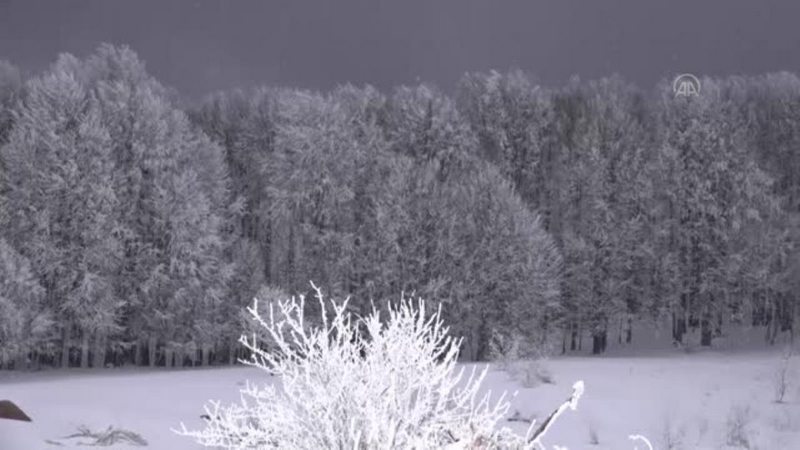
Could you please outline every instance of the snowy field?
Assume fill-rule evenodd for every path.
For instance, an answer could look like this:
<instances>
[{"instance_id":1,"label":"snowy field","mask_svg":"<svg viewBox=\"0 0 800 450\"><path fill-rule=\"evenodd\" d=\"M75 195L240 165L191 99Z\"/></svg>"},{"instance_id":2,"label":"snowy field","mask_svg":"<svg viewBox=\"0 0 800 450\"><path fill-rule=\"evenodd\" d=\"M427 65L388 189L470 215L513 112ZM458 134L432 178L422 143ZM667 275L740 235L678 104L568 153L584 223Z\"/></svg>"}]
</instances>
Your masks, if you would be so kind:
<instances>
[{"instance_id":1,"label":"snowy field","mask_svg":"<svg viewBox=\"0 0 800 450\"><path fill-rule=\"evenodd\" d=\"M566 445L571 449L633 449L635 444L627 439L630 434L645 434L657 449L697 449L746 448L740 438L739 448L726 443L738 434L754 449L800 449L800 392L797 381L797 361L795 356L795 374L784 404L774 403L774 376L781 357L778 352L725 352L709 351L690 353L663 351L656 356L565 357L552 359L546 365L556 384L541 384L533 388L524 388L506 373L492 368L484 384L494 392L519 390L510 412L522 417L544 417L570 394L573 381L583 379L587 386L577 412L567 411L552 429L545 443ZM238 367L173 371L116 369L102 372L56 371L31 374L0 373L0 398L14 399L35 421L31 423L0 421L0 450L30 450L64 448L98 448L79 445L87 439L62 439L84 426L97 432L111 426L137 432L149 443L147 448L175 450L200 448L190 440L176 435L169 430L184 421L189 428L201 428L202 405L209 399L235 401L245 380L265 380L263 373L251 368ZM514 421L507 424L521 432L527 427L522 423ZM117 444L114 448L143 448Z\"/></svg>"}]
</instances>

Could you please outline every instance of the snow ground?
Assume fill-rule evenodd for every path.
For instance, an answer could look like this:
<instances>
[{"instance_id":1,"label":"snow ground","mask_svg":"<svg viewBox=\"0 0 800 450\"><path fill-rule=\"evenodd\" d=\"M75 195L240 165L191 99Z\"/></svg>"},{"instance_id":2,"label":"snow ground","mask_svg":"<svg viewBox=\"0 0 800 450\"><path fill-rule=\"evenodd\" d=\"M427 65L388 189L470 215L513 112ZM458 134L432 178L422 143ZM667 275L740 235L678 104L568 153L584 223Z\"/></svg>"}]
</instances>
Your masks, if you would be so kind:
<instances>
[{"instance_id":1,"label":"snow ground","mask_svg":"<svg viewBox=\"0 0 800 450\"><path fill-rule=\"evenodd\" d=\"M520 391L512 400L511 414L517 411L524 417L536 416L542 419L570 394L573 381L585 380L586 390L577 411L566 411L549 433L545 443L566 445L571 449L634 449L634 443L628 440L628 434L642 434L648 437L656 449L668 449L667 441L672 440L674 449L721 449L726 448L728 416L738 408L749 406L750 412L743 428L752 449L800 449L800 358L794 357L794 376L784 404L773 403L773 378L780 359L779 352L736 352L704 351L689 354L672 350L647 357L614 354L602 357L574 356L552 359L546 363L556 382L525 389L506 373L492 368L483 385L494 393ZM112 369L100 372L75 370L32 373L0 373L0 398L12 399L34 419L32 423L0 421L0 450L31 450L65 448L98 448L76 445L82 440L61 440L82 425L101 431L111 425L136 432L147 440L151 449L176 450L201 448L190 440L170 432L183 421L190 429L202 427L203 404L211 398L225 402L238 401L238 392L246 378L256 382L271 380L256 369L244 367L174 370ZM522 432L528 427L519 422L507 422L515 430ZM62 443L62 447L47 443L47 439ZM118 445L111 448L144 448ZM593 433L597 444L591 444Z\"/></svg>"}]
</instances>

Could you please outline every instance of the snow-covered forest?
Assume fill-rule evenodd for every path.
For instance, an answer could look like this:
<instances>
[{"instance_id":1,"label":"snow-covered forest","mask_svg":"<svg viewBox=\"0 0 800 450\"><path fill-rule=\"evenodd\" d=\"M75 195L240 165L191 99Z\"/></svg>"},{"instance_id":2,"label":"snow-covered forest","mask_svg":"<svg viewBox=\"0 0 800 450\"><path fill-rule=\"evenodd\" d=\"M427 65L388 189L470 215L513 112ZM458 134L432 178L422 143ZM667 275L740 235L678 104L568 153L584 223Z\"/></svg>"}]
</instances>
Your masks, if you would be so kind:
<instances>
[{"instance_id":1,"label":"snow-covered forest","mask_svg":"<svg viewBox=\"0 0 800 450\"><path fill-rule=\"evenodd\" d=\"M547 88L522 71L466 73L452 93L424 83L383 92L371 87L341 86L326 93L271 86L214 93L199 104L187 104L146 72L145 62L127 47L104 45L87 57L63 54L44 72L24 76L10 61L0 63L0 368L222 365L245 355L237 339L251 325L244 310L255 296L265 302L311 292L311 279L333 298L351 297L349 308L360 315L405 291L443 305L443 318L455 336L464 336L463 360L488 360L492 335L521 336L528 348L603 353L611 341L632 344L635 326L664 326L677 345L694 329L705 347L739 325L760 327L768 344L782 334L792 339L800 324L800 78L788 72L747 77L701 78L701 96L675 96L670 79L645 90L617 76Z\"/></svg>"}]
</instances>

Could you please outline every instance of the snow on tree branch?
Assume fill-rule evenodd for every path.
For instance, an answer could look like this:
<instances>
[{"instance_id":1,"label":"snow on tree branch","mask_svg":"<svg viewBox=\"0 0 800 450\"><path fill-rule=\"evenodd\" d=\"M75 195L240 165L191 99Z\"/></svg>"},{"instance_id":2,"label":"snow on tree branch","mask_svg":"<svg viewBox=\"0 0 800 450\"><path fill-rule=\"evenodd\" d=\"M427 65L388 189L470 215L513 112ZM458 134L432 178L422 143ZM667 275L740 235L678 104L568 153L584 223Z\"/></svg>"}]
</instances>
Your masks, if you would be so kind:
<instances>
[{"instance_id":1,"label":"snow on tree branch","mask_svg":"<svg viewBox=\"0 0 800 450\"><path fill-rule=\"evenodd\" d=\"M527 440L498 425L510 406L504 392L497 401L490 401L491 391L479 397L480 386L487 373L488 366L477 374L474 367L467 378L463 367L456 372L457 357L461 340L451 337L441 319L441 308L426 318L425 302L420 299L415 303L405 297L396 305L388 305L388 320L384 323L376 306L368 317L353 319L346 309L349 298L340 304L324 300L320 290L314 286L321 313L320 327L304 321L305 300L302 296L270 305L268 318L261 316L256 298L248 311L274 342L267 351L255 337L242 336L241 343L251 351L250 359L242 362L277 376L283 386L248 384L241 392L241 403L225 407L214 401L205 407L207 427L199 431L188 431L183 423L177 433L193 438L203 446L219 446L231 449L256 448L306 449L327 448L425 448L469 449L474 448L544 448L541 440L550 426L566 408L575 409L583 389L583 382L576 383L571 397L547 419Z\"/></svg>"}]
</instances>

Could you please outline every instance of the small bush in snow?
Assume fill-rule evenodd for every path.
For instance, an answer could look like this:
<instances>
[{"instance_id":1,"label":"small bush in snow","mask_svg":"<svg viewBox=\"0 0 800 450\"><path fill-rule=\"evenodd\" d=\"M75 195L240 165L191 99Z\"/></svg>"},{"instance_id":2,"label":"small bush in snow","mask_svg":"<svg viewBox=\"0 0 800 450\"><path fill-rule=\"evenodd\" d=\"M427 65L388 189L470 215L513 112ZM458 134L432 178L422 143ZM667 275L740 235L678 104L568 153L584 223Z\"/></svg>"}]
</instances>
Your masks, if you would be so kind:
<instances>
[{"instance_id":1,"label":"small bush in snow","mask_svg":"<svg viewBox=\"0 0 800 450\"><path fill-rule=\"evenodd\" d=\"M751 448L750 433L751 422L753 418L750 407L738 405L731 408L726 421L726 443L731 446L748 449Z\"/></svg>"},{"instance_id":2,"label":"small bush in snow","mask_svg":"<svg viewBox=\"0 0 800 450\"><path fill-rule=\"evenodd\" d=\"M516 334L509 338L502 334L497 330L493 328L491 338L489 343L490 349L490 356L493 361L499 364L500 368L505 370L510 362L520 360L520 350L522 339L520 335Z\"/></svg>"},{"instance_id":3,"label":"small bush in snow","mask_svg":"<svg viewBox=\"0 0 800 450\"><path fill-rule=\"evenodd\" d=\"M708 431L709 425L709 421L706 417L701 417L696 419L697 426L698 430L698 441L702 440Z\"/></svg>"},{"instance_id":4,"label":"small bush in snow","mask_svg":"<svg viewBox=\"0 0 800 450\"><path fill-rule=\"evenodd\" d=\"M543 362L539 360L520 360L511 362L505 365L505 370L511 377L519 382L524 388L533 388L543 383L550 384L556 384L550 370L545 367Z\"/></svg>"},{"instance_id":5,"label":"small bush in snow","mask_svg":"<svg viewBox=\"0 0 800 450\"><path fill-rule=\"evenodd\" d=\"M597 431L594 425L590 425L589 428L589 441L590 445L594 445L595 446L600 444L599 436Z\"/></svg>"},{"instance_id":6,"label":"small bush in snow","mask_svg":"<svg viewBox=\"0 0 800 450\"><path fill-rule=\"evenodd\" d=\"M91 446L106 447L118 444L122 444L128 446L147 446L148 442L139 434L128 430L120 429L109 426L106 430L100 431L93 431L85 426L78 426L78 432L62 438L62 440L77 439L85 439L76 444L80 446ZM64 443L54 440L47 440L48 444L59 446L64 446Z\"/></svg>"},{"instance_id":7,"label":"small bush in snow","mask_svg":"<svg viewBox=\"0 0 800 450\"><path fill-rule=\"evenodd\" d=\"M553 375L545 364L547 352L537 345L525 345L522 336L518 334L513 334L509 338L493 328L490 343L490 353L492 360L498 363L499 368L504 371L527 388L532 388L542 383L551 384L555 383Z\"/></svg>"},{"instance_id":8,"label":"small bush in snow","mask_svg":"<svg viewBox=\"0 0 800 450\"><path fill-rule=\"evenodd\" d=\"M662 429L662 438L665 450L682 450L684 447L683 439L686 433L686 426L676 424L671 414L666 414L664 418Z\"/></svg>"},{"instance_id":9,"label":"small bush in snow","mask_svg":"<svg viewBox=\"0 0 800 450\"><path fill-rule=\"evenodd\" d=\"M322 320L321 327L307 326L303 320L304 299L281 301L269 308L269 318L261 317L257 299L248 311L272 339L275 348L265 352L256 339L243 336L241 341L252 353L251 360L243 362L281 377L283 390L267 385L260 388L249 383L242 393L242 404L223 408L217 401L206 407L207 427L201 431L187 431L184 425L178 433L192 437L201 445L241 448L319 449L324 448L380 449L403 448L415 449L530 448L544 449L541 439L549 427L567 407L575 409L583 388L582 382L576 383L574 395L535 430L532 423L525 439L506 429L495 428L510 406L503 394L496 403L489 403L489 393L477 399L486 368L476 378L474 369L465 381L463 368L455 374L456 363L460 341L449 337L438 312L426 318L424 302L420 300L417 309L404 298L397 307L389 307L387 324L382 323L378 312L354 322L346 311L347 301L340 305L330 302L333 313L330 320L322 296L317 289Z\"/></svg>"},{"instance_id":10,"label":"small bush in snow","mask_svg":"<svg viewBox=\"0 0 800 450\"><path fill-rule=\"evenodd\" d=\"M795 433L800 432L800 414L796 411L789 409L785 409L781 408L774 413L771 420L773 427L778 431L785 433Z\"/></svg>"},{"instance_id":11,"label":"small bush in snow","mask_svg":"<svg viewBox=\"0 0 800 450\"><path fill-rule=\"evenodd\" d=\"M775 403L782 403L789 387L791 376L791 365L792 355L791 346L783 353L774 377Z\"/></svg>"}]
</instances>

